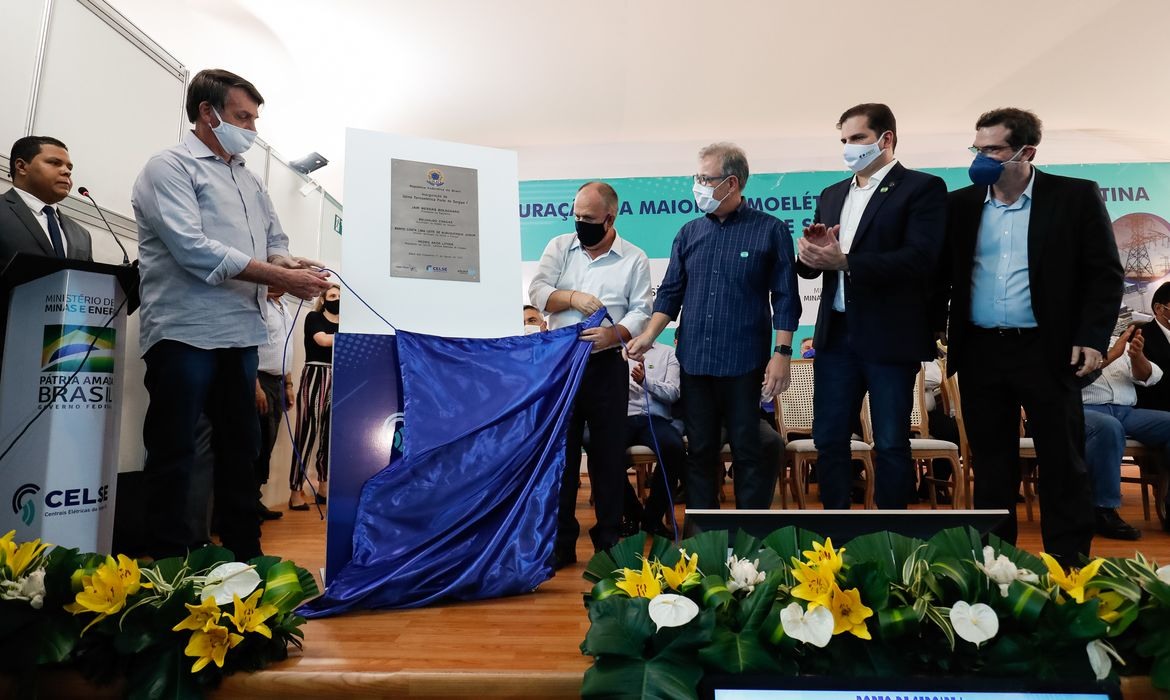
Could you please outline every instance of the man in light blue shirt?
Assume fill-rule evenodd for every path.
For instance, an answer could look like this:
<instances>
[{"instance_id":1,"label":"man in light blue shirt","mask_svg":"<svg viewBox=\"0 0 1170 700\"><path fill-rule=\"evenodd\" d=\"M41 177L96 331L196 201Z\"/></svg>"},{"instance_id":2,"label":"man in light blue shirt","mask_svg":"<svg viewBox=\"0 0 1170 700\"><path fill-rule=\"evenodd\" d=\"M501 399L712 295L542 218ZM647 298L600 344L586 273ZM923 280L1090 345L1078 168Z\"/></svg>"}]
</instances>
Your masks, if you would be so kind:
<instances>
[{"instance_id":1,"label":"man in light blue shirt","mask_svg":"<svg viewBox=\"0 0 1170 700\"><path fill-rule=\"evenodd\" d=\"M202 413L211 420L215 458L214 494L222 542L241 562L260 555L257 485L253 464L259 450L259 430L255 402L257 347L268 340L263 310L267 288L272 286L308 300L328 289L327 274L310 268L311 262L289 256L288 241L260 180L246 168L240 155L252 145L262 96L251 83L227 71L213 69L197 73L187 91L186 111L194 127L179 144L154 155L147 163L133 187L132 201L138 226L141 276L141 346L146 365L145 384L150 398L144 425L149 542L145 553L156 558L179 556L205 543L184 512L196 450L195 427Z\"/></svg>"},{"instance_id":2,"label":"man in light blue shirt","mask_svg":"<svg viewBox=\"0 0 1170 700\"><path fill-rule=\"evenodd\" d=\"M1020 484L1019 427L1022 406L1026 411L1040 463L1041 528L1044 550L1067 566L1077 565L1089 554L1095 527L1090 486L1084 455L1085 424L1080 389L1102 365L1102 356L1119 311L1124 277L1109 218L1095 182L1051 174L1033 167L1043 130L1039 117L1023 109L1003 108L983 113L976 122L969 175L974 185L949 193L947 215L947 261L941 281L944 292L936 296L934 326L949 336L947 371L961 376L961 401L974 460L974 508L1007 510L1009 514L993 532L1013 545L1017 539L1016 498Z\"/></svg>"}]
</instances>

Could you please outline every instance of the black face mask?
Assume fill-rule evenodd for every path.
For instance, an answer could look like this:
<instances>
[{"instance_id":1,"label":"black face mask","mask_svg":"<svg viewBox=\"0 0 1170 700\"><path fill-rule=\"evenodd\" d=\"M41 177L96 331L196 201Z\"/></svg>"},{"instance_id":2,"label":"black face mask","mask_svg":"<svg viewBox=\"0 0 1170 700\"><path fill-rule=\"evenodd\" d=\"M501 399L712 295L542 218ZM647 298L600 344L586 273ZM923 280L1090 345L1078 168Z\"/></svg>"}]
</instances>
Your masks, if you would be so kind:
<instances>
[{"instance_id":1,"label":"black face mask","mask_svg":"<svg viewBox=\"0 0 1170 700\"><path fill-rule=\"evenodd\" d=\"M333 300L328 300L324 301L323 305L323 309L328 312L335 315L339 313L339 309L340 299L335 299Z\"/></svg>"},{"instance_id":2,"label":"black face mask","mask_svg":"<svg viewBox=\"0 0 1170 700\"><path fill-rule=\"evenodd\" d=\"M606 222L598 223L590 223L578 220L575 223L576 234L582 246L586 248L590 248L600 243L605 236L607 231Z\"/></svg>"}]
</instances>

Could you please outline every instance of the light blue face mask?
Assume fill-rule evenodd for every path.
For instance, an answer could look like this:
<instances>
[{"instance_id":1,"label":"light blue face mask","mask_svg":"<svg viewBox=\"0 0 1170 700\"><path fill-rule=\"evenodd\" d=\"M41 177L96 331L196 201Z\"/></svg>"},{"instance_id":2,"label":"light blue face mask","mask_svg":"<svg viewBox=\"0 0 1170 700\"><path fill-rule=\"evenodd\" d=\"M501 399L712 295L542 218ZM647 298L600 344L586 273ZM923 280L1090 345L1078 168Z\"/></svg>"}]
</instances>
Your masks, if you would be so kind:
<instances>
[{"instance_id":1,"label":"light blue face mask","mask_svg":"<svg viewBox=\"0 0 1170 700\"><path fill-rule=\"evenodd\" d=\"M220 124L212 129L222 148L228 153L233 155L245 153L253 144L258 135L256 131L248 130L226 122L214 107L212 109Z\"/></svg>"}]
</instances>

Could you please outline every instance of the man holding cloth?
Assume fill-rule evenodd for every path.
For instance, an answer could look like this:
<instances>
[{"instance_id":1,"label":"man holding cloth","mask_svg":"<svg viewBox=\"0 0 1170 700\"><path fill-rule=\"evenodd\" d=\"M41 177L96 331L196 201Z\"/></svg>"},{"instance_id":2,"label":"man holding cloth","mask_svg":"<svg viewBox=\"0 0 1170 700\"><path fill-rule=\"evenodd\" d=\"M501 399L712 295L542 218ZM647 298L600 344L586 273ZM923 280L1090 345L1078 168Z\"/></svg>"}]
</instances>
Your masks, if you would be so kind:
<instances>
[{"instance_id":1,"label":"man holding cloth","mask_svg":"<svg viewBox=\"0 0 1170 700\"><path fill-rule=\"evenodd\" d=\"M674 241L668 268L657 295L653 316L644 333L629 344L628 355L639 361L668 323L683 314L677 344L689 455L685 481L689 508L717 509L722 473L720 462L721 429L725 423L735 462L734 483L737 509L770 509L779 466L763 460L759 429L760 396L770 398L788 387L792 336L799 323L800 303L793 266L792 236L777 218L749 207L742 193L750 174L745 153L732 143L717 143L701 149L693 187L696 205L705 215L683 225Z\"/></svg>"},{"instance_id":2,"label":"man holding cloth","mask_svg":"<svg viewBox=\"0 0 1170 700\"><path fill-rule=\"evenodd\" d=\"M607 549L619 541L626 479L625 448L628 366L621 353L621 344L642 330L649 316L651 283L648 259L641 249L618 236L615 225L620 203L614 189L604 182L588 182L578 190L573 207L576 232L558 236L548 243L528 291L532 305L547 313L550 331L578 323L604 306L615 323L584 330L580 338L593 344L593 351L581 381L567 435L565 468L561 487L554 566L558 569L576 561L575 544L580 530L575 515L583 432L587 423L590 431L588 470L598 524L590 532L595 552Z\"/></svg>"}]
</instances>

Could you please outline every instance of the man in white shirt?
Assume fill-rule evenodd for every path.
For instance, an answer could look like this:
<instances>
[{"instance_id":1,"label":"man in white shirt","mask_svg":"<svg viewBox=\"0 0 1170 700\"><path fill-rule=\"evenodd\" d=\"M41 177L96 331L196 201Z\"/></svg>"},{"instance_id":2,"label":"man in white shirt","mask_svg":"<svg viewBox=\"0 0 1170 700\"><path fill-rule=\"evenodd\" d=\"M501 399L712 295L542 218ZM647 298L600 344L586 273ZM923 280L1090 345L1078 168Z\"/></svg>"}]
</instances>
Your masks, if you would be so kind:
<instances>
[{"instance_id":1,"label":"man in white shirt","mask_svg":"<svg viewBox=\"0 0 1170 700\"><path fill-rule=\"evenodd\" d=\"M1121 519L1116 510L1121 504L1120 481L1120 465L1124 448L1124 436L1129 436L1152 448L1166 449L1170 444L1170 412L1137 408L1136 386L1146 387L1158 384L1164 372L1143 353L1144 341L1141 329L1130 327L1112 345L1105 357L1100 376L1082 390L1086 421L1086 458L1095 506L1096 533L1109 539L1138 540L1142 533ZM1119 434L1123 437L1120 441L1107 437Z\"/></svg>"},{"instance_id":2,"label":"man in white shirt","mask_svg":"<svg viewBox=\"0 0 1170 700\"><path fill-rule=\"evenodd\" d=\"M53 137L29 136L17 140L10 151L10 166L14 187L5 193L0 209L0 271L4 268L16 253L91 261L91 239L85 228L62 214L57 204L68 196L72 188L72 163L66 145Z\"/></svg>"},{"instance_id":3,"label":"man in white shirt","mask_svg":"<svg viewBox=\"0 0 1170 700\"><path fill-rule=\"evenodd\" d=\"M284 303L282 290L269 287L266 298L265 316L268 338L266 344L258 346L258 367L256 385L256 406L260 424L260 452L254 464L258 484L262 486L269 479L271 453L280 431L283 413L292 408L295 392L292 376L293 351L295 340L288 337L294 321ZM258 509L262 520L279 519L284 513L270 510L260 501Z\"/></svg>"},{"instance_id":4,"label":"man in white shirt","mask_svg":"<svg viewBox=\"0 0 1170 700\"><path fill-rule=\"evenodd\" d=\"M548 327L552 331L579 323L604 306L615 323L584 330L579 337L594 347L580 384L568 430L564 476L561 485L557 541L553 551L556 569L576 561L575 543L580 529L575 517L583 431L587 423L591 434L588 469L598 524L589 532L596 552L615 545L620 535L625 477L625 426L627 395L627 364L621 354L621 344L642 331L650 315L650 276L648 259L642 250L619 237L614 226L618 210L618 196L611 186L602 182L588 182L579 189L574 201L575 232L558 236L548 243L528 291L533 306L549 314Z\"/></svg>"},{"instance_id":5,"label":"man in white shirt","mask_svg":"<svg viewBox=\"0 0 1170 700\"><path fill-rule=\"evenodd\" d=\"M683 472L687 455L679 429L671 421L671 408L680 398L680 366L672 347L655 342L645 353L642 361L629 360L628 403L626 425L626 446L640 445L653 449L657 441L659 462L650 479L650 493L640 515L641 530L673 538L673 530L664 523L671 503L671 494L677 491L679 477Z\"/></svg>"}]
</instances>

